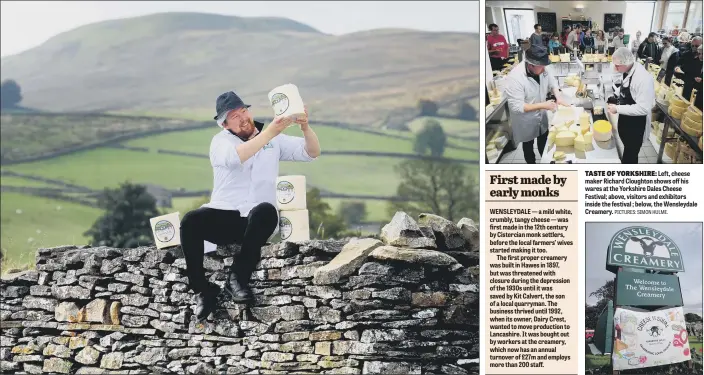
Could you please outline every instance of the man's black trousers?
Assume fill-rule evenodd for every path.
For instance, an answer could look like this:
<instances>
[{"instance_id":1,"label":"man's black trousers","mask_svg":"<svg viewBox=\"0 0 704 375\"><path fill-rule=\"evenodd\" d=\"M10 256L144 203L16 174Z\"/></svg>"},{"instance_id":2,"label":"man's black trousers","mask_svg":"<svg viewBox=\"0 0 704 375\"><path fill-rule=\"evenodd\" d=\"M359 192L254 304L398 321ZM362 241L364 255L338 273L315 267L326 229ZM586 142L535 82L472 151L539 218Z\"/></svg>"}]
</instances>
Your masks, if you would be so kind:
<instances>
[{"instance_id":1,"label":"man's black trousers","mask_svg":"<svg viewBox=\"0 0 704 375\"><path fill-rule=\"evenodd\" d=\"M208 284L203 266L204 256L204 240L218 245L241 244L241 251L234 260L231 269L237 274L239 283L246 286L261 256L261 248L274 231L278 223L277 209L271 203L261 203L253 208L247 217L240 217L240 211L221 210L203 207L189 212L182 218L180 231L181 241L187 267L187 272L190 288L196 293L203 292Z\"/></svg>"}]
</instances>

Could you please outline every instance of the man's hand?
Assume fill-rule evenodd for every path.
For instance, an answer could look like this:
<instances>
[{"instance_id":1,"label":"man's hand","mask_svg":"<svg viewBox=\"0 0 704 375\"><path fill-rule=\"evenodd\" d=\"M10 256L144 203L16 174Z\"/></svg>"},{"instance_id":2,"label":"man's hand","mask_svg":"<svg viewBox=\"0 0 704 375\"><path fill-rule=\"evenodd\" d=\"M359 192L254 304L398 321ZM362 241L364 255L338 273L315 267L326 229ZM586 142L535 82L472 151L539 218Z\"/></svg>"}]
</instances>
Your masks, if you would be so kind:
<instances>
[{"instance_id":1,"label":"man's hand","mask_svg":"<svg viewBox=\"0 0 704 375\"><path fill-rule=\"evenodd\" d=\"M305 131L309 129L308 116L307 106L304 106L305 115L303 116L298 116L298 117L295 122L300 125L301 130L305 132Z\"/></svg>"},{"instance_id":2,"label":"man's hand","mask_svg":"<svg viewBox=\"0 0 704 375\"><path fill-rule=\"evenodd\" d=\"M683 74L683 71L682 70L678 65L674 70L676 73Z\"/></svg>"},{"instance_id":3,"label":"man's hand","mask_svg":"<svg viewBox=\"0 0 704 375\"><path fill-rule=\"evenodd\" d=\"M554 101L551 100L543 103L542 108L546 110L553 111L553 112L557 110L557 103Z\"/></svg>"},{"instance_id":4,"label":"man's hand","mask_svg":"<svg viewBox=\"0 0 704 375\"><path fill-rule=\"evenodd\" d=\"M568 107L572 106L571 105L565 101L560 97L558 95L556 103L561 106Z\"/></svg>"},{"instance_id":5,"label":"man's hand","mask_svg":"<svg viewBox=\"0 0 704 375\"><path fill-rule=\"evenodd\" d=\"M281 133L284 130L290 125L294 122L293 121L290 117L277 117L272 121L268 127L269 128L277 135Z\"/></svg>"},{"instance_id":6,"label":"man's hand","mask_svg":"<svg viewBox=\"0 0 704 375\"><path fill-rule=\"evenodd\" d=\"M617 114L617 105L611 104L609 104L608 107L608 112L612 114Z\"/></svg>"}]
</instances>

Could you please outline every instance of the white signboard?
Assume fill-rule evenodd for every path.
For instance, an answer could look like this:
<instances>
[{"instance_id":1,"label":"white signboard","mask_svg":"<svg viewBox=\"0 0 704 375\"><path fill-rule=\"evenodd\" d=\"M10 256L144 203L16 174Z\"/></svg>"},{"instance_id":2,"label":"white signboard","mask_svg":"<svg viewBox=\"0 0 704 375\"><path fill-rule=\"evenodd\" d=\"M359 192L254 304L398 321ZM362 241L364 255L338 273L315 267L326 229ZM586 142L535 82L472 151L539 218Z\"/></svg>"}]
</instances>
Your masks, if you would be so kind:
<instances>
[{"instance_id":1,"label":"white signboard","mask_svg":"<svg viewBox=\"0 0 704 375\"><path fill-rule=\"evenodd\" d=\"M636 311L618 307L615 312L614 321L615 332L613 354L613 370L623 370L650 367L689 361L691 357L684 315L682 307L675 307L648 312Z\"/></svg>"}]
</instances>

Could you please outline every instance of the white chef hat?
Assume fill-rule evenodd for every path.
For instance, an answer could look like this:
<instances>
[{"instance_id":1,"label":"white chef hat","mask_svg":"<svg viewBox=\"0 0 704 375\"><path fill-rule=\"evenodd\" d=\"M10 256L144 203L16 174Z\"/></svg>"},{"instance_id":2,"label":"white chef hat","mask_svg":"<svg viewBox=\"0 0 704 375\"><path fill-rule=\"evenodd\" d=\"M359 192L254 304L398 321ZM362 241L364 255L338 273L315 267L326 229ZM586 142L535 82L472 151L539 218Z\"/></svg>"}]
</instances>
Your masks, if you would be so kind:
<instances>
[{"instance_id":1,"label":"white chef hat","mask_svg":"<svg viewBox=\"0 0 704 375\"><path fill-rule=\"evenodd\" d=\"M625 47L620 47L613 53L612 57L612 61L614 65L631 65L635 63L635 56L629 48Z\"/></svg>"}]
</instances>

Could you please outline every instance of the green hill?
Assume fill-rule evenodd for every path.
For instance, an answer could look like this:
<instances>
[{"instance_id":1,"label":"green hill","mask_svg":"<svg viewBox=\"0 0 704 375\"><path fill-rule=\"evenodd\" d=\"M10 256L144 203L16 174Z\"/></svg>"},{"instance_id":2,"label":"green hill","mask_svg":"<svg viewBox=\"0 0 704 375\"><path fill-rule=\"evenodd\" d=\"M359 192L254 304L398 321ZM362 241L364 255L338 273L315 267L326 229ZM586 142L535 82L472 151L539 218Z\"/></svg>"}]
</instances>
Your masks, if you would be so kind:
<instances>
[{"instance_id":1,"label":"green hill","mask_svg":"<svg viewBox=\"0 0 704 375\"><path fill-rule=\"evenodd\" d=\"M380 125L392 111L398 117L415 115L418 98L429 98L445 104L477 96L478 54L466 53L480 48L477 34L404 30L376 30L337 36L327 35L294 21L271 18L249 18L193 13L166 13L128 19L112 20L84 26L56 36L38 47L3 59L2 79L14 78L22 88L23 106L52 111L158 111L202 114L204 119L211 118L216 96L233 88L261 115L271 115L266 95L271 88L290 82L298 85L304 99L319 120L352 123L364 126Z\"/></svg>"}]
</instances>

